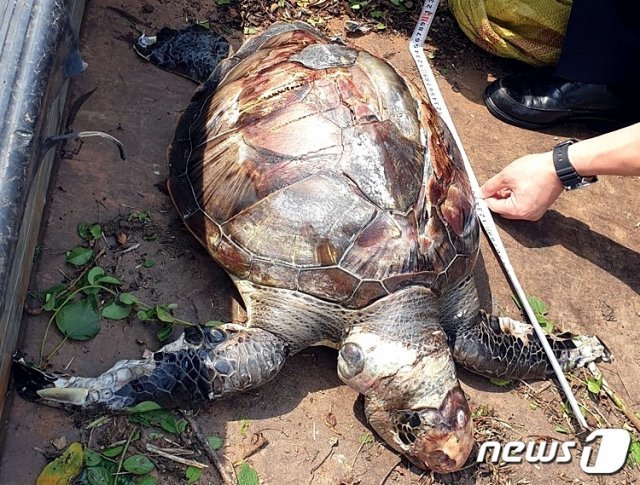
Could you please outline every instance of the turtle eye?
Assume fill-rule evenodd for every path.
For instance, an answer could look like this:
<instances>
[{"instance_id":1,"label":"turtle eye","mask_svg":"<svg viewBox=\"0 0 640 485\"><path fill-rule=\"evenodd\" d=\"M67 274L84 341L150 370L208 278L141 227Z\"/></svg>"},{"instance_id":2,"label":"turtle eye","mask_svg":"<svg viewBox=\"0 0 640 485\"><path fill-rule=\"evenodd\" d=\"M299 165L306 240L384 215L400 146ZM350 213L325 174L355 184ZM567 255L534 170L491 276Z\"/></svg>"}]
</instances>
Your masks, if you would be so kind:
<instances>
[{"instance_id":1,"label":"turtle eye","mask_svg":"<svg viewBox=\"0 0 640 485\"><path fill-rule=\"evenodd\" d=\"M350 379L361 373L364 368L365 358L364 360L364 355L360 346L352 342L348 342L340 348L339 356L346 365L342 367L341 371L345 378Z\"/></svg>"},{"instance_id":2,"label":"turtle eye","mask_svg":"<svg viewBox=\"0 0 640 485\"><path fill-rule=\"evenodd\" d=\"M464 410L460 409L457 413L457 423L459 427L459 428L463 428L466 425L467 421L467 416Z\"/></svg>"}]
</instances>

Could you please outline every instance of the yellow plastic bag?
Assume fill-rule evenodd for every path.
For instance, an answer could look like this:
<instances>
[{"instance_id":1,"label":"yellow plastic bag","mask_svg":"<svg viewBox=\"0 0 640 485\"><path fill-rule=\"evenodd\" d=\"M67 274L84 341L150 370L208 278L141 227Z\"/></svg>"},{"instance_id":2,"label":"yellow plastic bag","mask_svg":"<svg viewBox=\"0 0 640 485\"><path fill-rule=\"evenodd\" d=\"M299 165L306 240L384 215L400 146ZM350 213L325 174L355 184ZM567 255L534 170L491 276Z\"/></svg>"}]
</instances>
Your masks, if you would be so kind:
<instances>
[{"instance_id":1,"label":"yellow plastic bag","mask_svg":"<svg viewBox=\"0 0 640 485\"><path fill-rule=\"evenodd\" d=\"M571 7L572 0L449 0L449 6L461 29L477 45L491 53L503 57L515 59L536 66L540 66L554 64L558 60Z\"/></svg>"}]
</instances>

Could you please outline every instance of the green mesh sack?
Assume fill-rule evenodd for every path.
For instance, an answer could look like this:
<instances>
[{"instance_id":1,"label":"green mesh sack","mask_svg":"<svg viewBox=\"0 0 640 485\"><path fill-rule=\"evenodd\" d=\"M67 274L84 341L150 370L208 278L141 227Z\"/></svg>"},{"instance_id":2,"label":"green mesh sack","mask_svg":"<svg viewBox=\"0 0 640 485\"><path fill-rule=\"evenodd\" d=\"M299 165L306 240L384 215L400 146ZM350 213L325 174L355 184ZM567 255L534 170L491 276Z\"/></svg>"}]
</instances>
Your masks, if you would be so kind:
<instances>
[{"instance_id":1,"label":"green mesh sack","mask_svg":"<svg viewBox=\"0 0 640 485\"><path fill-rule=\"evenodd\" d=\"M515 59L536 66L552 65L558 60L571 7L572 0L449 0L449 6L461 29L473 42L483 49L498 56Z\"/></svg>"}]
</instances>

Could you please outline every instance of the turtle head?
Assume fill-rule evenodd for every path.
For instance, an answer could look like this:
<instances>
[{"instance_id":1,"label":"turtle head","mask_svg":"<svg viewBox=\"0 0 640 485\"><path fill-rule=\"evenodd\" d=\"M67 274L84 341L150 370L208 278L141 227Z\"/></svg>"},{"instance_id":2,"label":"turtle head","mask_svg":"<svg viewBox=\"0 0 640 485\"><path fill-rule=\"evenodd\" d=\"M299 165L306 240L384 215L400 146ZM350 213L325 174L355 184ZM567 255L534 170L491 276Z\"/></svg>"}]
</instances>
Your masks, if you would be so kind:
<instances>
[{"instance_id":1,"label":"turtle head","mask_svg":"<svg viewBox=\"0 0 640 485\"><path fill-rule=\"evenodd\" d=\"M474 442L471 415L466 399L457 380L454 363L444 334L440 328L431 327L417 335L384 335L362 328L354 328L340 349L338 361L338 374L344 382L365 396L365 413L370 424L390 446L407 457L416 466L433 470L440 473L449 473L461 468L470 454Z\"/></svg>"}]
</instances>

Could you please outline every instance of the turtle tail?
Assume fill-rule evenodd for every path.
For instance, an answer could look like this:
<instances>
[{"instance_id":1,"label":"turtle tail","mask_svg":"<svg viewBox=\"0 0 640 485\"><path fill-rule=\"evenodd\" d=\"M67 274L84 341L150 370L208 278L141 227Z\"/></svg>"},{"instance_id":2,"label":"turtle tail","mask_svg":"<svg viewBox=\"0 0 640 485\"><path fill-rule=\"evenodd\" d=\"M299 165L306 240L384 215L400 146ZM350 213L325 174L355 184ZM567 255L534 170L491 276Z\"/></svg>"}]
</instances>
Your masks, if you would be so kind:
<instances>
[{"instance_id":1,"label":"turtle tail","mask_svg":"<svg viewBox=\"0 0 640 485\"><path fill-rule=\"evenodd\" d=\"M448 336L454 359L462 366L474 372L488 377L514 380L523 379L537 379L551 377L554 373L552 366L534 330L532 325L506 317L491 316L480 309L474 281L470 278L463 281L446 295L441 313L441 323ZM609 361L613 356L597 336L580 336L566 332L561 334L547 335L547 340L562 369L566 372L598 360Z\"/></svg>"},{"instance_id":2,"label":"turtle tail","mask_svg":"<svg viewBox=\"0 0 640 485\"><path fill-rule=\"evenodd\" d=\"M89 407L97 406L117 410L132 406L144 401L152 401L164 408L190 408L195 404L259 386L273 378L282 367L288 354L288 347L285 341L267 331L257 328L246 328L231 324L227 324L215 329L191 327L176 341L167 345L146 359L120 361L103 374L95 378L75 377L64 377L42 371L28 364L22 359L14 359L13 380L17 391L24 399L40 401L53 405Z\"/></svg>"}]
</instances>

